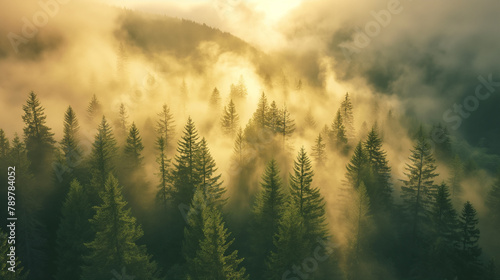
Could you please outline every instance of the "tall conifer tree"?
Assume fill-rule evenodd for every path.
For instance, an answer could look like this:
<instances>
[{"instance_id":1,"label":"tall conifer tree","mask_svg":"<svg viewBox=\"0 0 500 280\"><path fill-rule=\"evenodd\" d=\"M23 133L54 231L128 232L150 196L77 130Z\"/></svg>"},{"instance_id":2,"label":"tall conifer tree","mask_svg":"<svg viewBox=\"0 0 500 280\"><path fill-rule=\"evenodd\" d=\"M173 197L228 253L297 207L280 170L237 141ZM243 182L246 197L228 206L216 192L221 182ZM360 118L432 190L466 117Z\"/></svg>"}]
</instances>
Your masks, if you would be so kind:
<instances>
[{"instance_id":1,"label":"tall conifer tree","mask_svg":"<svg viewBox=\"0 0 500 280\"><path fill-rule=\"evenodd\" d=\"M239 125L239 117L236 111L236 109L235 105L231 99L229 103L229 104L223 108L223 114L221 118L221 127L224 134L233 136L236 132Z\"/></svg>"},{"instance_id":2,"label":"tall conifer tree","mask_svg":"<svg viewBox=\"0 0 500 280\"><path fill-rule=\"evenodd\" d=\"M268 164L262 178L261 189L257 195L253 210L253 224L251 230L253 255L252 262L253 266L252 275L262 280L266 259L270 256L270 252L273 247L273 238L278 232L279 224L283 215L285 201L285 195L282 186L279 169L275 160L273 159Z\"/></svg>"},{"instance_id":3,"label":"tall conifer tree","mask_svg":"<svg viewBox=\"0 0 500 280\"><path fill-rule=\"evenodd\" d=\"M392 208L392 188L390 180L391 180L391 169L389 166L387 159L387 153L382 148L382 140L379 135L375 125L368 134L367 138L363 145L366 155L373 181L371 182L367 182L367 190L370 197L371 205L372 210L376 213L382 212L386 212Z\"/></svg>"},{"instance_id":4,"label":"tall conifer tree","mask_svg":"<svg viewBox=\"0 0 500 280\"><path fill-rule=\"evenodd\" d=\"M158 119L156 127L158 135L163 137L164 141L165 151L168 157L171 153L174 147L175 125L174 117L166 103L162 107L162 111L158 115Z\"/></svg>"},{"instance_id":5,"label":"tall conifer tree","mask_svg":"<svg viewBox=\"0 0 500 280\"><path fill-rule=\"evenodd\" d=\"M157 201L161 207L165 208L167 207L168 197L169 178L170 172L170 159L167 158L166 152L165 141L163 135L158 137L156 144L157 146L158 154L156 160L159 166L157 175L159 178L158 190L157 195Z\"/></svg>"},{"instance_id":6,"label":"tall conifer tree","mask_svg":"<svg viewBox=\"0 0 500 280\"><path fill-rule=\"evenodd\" d=\"M53 160L55 144L54 135L46 123L46 116L43 108L37 96L34 92L30 92L26 103L23 107L24 114L22 118L25 124L23 129L24 133L24 138L28 159L31 163L31 170L35 176L42 176L40 180L49 174L49 169Z\"/></svg>"},{"instance_id":7,"label":"tall conifer tree","mask_svg":"<svg viewBox=\"0 0 500 280\"><path fill-rule=\"evenodd\" d=\"M313 187L312 184L314 173L312 169L311 162L304 148L302 147L294 163L292 174L290 176L290 192L295 205L298 207L300 216L303 217L304 229L305 238L313 244L317 238L325 239L327 237L326 220L326 213L324 200L318 188Z\"/></svg>"},{"instance_id":8,"label":"tall conifer tree","mask_svg":"<svg viewBox=\"0 0 500 280\"><path fill-rule=\"evenodd\" d=\"M334 121L331 126L331 130L329 134L330 142L330 147L335 150L335 149L341 152L346 153L347 153L348 147L348 140L346 134L346 129L341 113L340 109L339 109L334 120Z\"/></svg>"},{"instance_id":9,"label":"tall conifer tree","mask_svg":"<svg viewBox=\"0 0 500 280\"><path fill-rule=\"evenodd\" d=\"M326 159L326 146L325 142L321 133L320 133L316 139L313 147L312 148L312 155L315 161L316 165L321 166L325 163Z\"/></svg>"},{"instance_id":10,"label":"tall conifer tree","mask_svg":"<svg viewBox=\"0 0 500 280\"><path fill-rule=\"evenodd\" d=\"M471 203L468 200L464 205L459 220L459 259L460 257L459 266L459 280L471 279L469 280L481 279L482 273L482 264L480 258L482 250L479 246L480 231L477 227L478 223L477 212Z\"/></svg>"},{"instance_id":11,"label":"tall conifer tree","mask_svg":"<svg viewBox=\"0 0 500 280\"><path fill-rule=\"evenodd\" d=\"M340 111L342 118L346 131L346 137L349 139L353 139L355 136L354 122L353 107L349 93L346 93L346 94L343 101L341 102Z\"/></svg>"},{"instance_id":12,"label":"tall conifer tree","mask_svg":"<svg viewBox=\"0 0 500 280\"><path fill-rule=\"evenodd\" d=\"M112 131L111 127L104 116L98 128L97 134L95 136L90 157L90 163L92 178L92 186L93 190L90 195L91 201L94 204L98 202L98 193L103 190L107 179L110 173L114 172L117 150L117 144Z\"/></svg>"},{"instance_id":13,"label":"tall conifer tree","mask_svg":"<svg viewBox=\"0 0 500 280\"><path fill-rule=\"evenodd\" d=\"M74 180L72 183L62 209L62 218L57 233L57 244L56 249L57 253L56 270L55 280L79 279L82 271L81 267L83 264L83 256L87 255L88 251L84 243L91 241L93 233L89 221L93 214L92 207L85 191L78 181Z\"/></svg>"},{"instance_id":14,"label":"tall conifer tree","mask_svg":"<svg viewBox=\"0 0 500 280\"><path fill-rule=\"evenodd\" d=\"M177 150L178 154L175 157L175 161L171 181L173 185L172 192L173 205L190 205L196 187L200 182L200 177L197 171L197 154L198 156L200 146L198 133L194 123L190 117L187 122L184 128L184 133L179 142Z\"/></svg>"},{"instance_id":15,"label":"tall conifer tree","mask_svg":"<svg viewBox=\"0 0 500 280\"><path fill-rule=\"evenodd\" d=\"M427 258L428 270L428 277L434 277L442 279L451 279L456 276L456 265L455 267L458 239L458 219L457 214L452 204L447 184L444 183L438 186L435 200L431 210L432 230L432 237L433 243L428 253L429 257Z\"/></svg>"},{"instance_id":16,"label":"tall conifer tree","mask_svg":"<svg viewBox=\"0 0 500 280\"><path fill-rule=\"evenodd\" d=\"M248 279L245 268L239 267L243 259L238 258L237 251L228 252L229 248L235 240L228 240L230 234L224 224L222 217L220 208L215 203L211 202L211 198L205 194L202 188L197 188L193 198L193 203L188 215L188 225L185 230L184 253L187 263L187 279L195 280L199 279L216 280L231 280Z\"/></svg>"},{"instance_id":17,"label":"tall conifer tree","mask_svg":"<svg viewBox=\"0 0 500 280\"><path fill-rule=\"evenodd\" d=\"M406 164L406 180L402 180L403 184L402 189L403 206L404 212L409 222L410 238L413 248L418 248L422 241L426 239L426 236L429 232L430 219L429 221L431 208L437 189L433 179L437 176L436 169L435 160L432 154L430 145L421 132L419 137L411 150L411 154L409 158L410 162Z\"/></svg>"},{"instance_id":18,"label":"tall conifer tree","mask_svg":"<svg viewBox=\"0 0 500 280\"><path fill-rule=\"evenodd\" d=\"M257 128L261 129L265 129L269 126L268 121L268 117L269 107L268 103L267 98L264 92L262 92L257 106L257 110L254 112L253 117L253 121L257 127Z\"/></svg>"},{"instance_id":19,"label":"tall conifer tree","mask_svg":"<svg viewBox=\"0 0 500 280\"><path fill-rule=\"evenodd\" d=\"M288 111L286 105L282 111L281 109L280 116L278 123L278 131L280 134L282 138L282 144L283 150L286 146L286 140L292 135L295 130L295 123L291 116L289 111Z\"/></svg>"},{"instance_id":20,"label":"tall conifer tree","mask_svg":"<svg viewBox=\"0 0 500 280\"><path fill-rule=\"evenodd\" d=\"M127 206L127 202L123 199L121 188L113 175L109 175L104 190L100 192L101 204L95 207L96 213L91 222L96 231L95 238L89 243L84 244L91 251L85 258L86 265L83 268L81 279L108 280L113 276L112 271L120 271L125 270L127 274L142 279L157 279L156 265L148 254L144 246L137 245L137 241L143 236L143 232L140 226L137 225L135 218L131 216L130 211Z\"/></svg>"},{"instance_id":21,"label":"tall conifer tree","mask_svg":"<svg viewBox=\"0 0 500 280\"><path fill-rule=\"evenodd\" d=\"M126 160L126 164L129 168L134 169L138 167L142 164L143 159L142 152L144 148L142 142L142 138L136 125L133 122L130 128L129 132L124 149L124 159Z\"/></svg>"}]
</instances>

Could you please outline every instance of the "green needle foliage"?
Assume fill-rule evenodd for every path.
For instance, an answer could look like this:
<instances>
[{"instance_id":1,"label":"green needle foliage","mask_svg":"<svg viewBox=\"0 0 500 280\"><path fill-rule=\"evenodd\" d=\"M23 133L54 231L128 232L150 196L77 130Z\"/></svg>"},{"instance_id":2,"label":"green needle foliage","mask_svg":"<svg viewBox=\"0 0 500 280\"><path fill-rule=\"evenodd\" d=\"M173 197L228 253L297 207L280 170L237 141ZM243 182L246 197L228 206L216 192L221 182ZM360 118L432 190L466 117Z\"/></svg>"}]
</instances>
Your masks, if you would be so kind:
<instances>
[{"instance_id":1,"label":"green needle foliage","mask_svg":"<svg viewBox=\"0 0 500 280\"><path fill-rule=\"evenodd\" d=\"M207 198L203 193L201 189L198 188L194 196L193 207L190 211L188 223L189 227L186 231L186 239L192 239L191 242L185 243L187 264L187 279L194 280L242 280L249 279L245 269L239 266L244 259L239 258L237 250L230 252L229 249L234 240L229 240L230 235L222 219L222 215L218 207L206 203ZM191 250L198 247L195 254L193 255ZM199 236L197 247L195 240Z\"/></svg>"},{"instance_id":2,"label":"green needle foliage","mask_svg":"<svg viewBox=\"0 0 500 280\"><path fill-rule=\"evenodd\" d=\"M273 247L273 238L278 232L279 225L283 215L284 207L286 201L279 170L276 162L273 158L268 164L264 174L262 175L261 189L257 196L254 206L253 213L253 223L250 230L250 234L252 243L252 261L253 265L252 276L259 278L263 277L262 267L265 267L266 259L268 258Z\"/></svg>"},{"instance_id":3,"label":"green needle foliage","mask_svg":"<svg viewBox=\"0 0 500 280\"><path fill-rule=\"evenodd\" d=\"M81 267L83 264L83 256L88 254L88 250L84 243L91 241L93 233L89 221L93 214L92 207L87 194L77 180L71 182L70 189L62 208L62 219L57 234L57 244L56 248L58 257L56 262L57 270L55 280L79 279L82 271Z\"/></svg>"},{"instance_id":4,"label":"green needle foliage","mask_svg":"<svg viewBox=\"0 0 500 280\"><path fill-rule=\"evenodd\" d=\"M156 264L151 261L151 256L148 255L145 247L137 244L137 241L144 235L141 227L136 224L135 218L131 216L130 211L127 207L127 202L124 201L121 188L114 176L110 175L106 182L104 190L100 192L101 204L95 207L96 213L91 221L93 227L96 231L95 238L90 242L84 244L90 252L85 258L85 264L81 279L108 280L113 276L112 271L121 271L124 267L128 274L139 279L156 279Z\"/></svg>"},{"instance_id":5,"label":"green needle foliage","mask_svg":"<svg viewBox=\"0 0 500 280\"><path fill-rule=\"evenodd\" d=\"M429 232L430 220L430 214L432 203L436 194L437 187L434 183L434 179L437 175L436 170L435 160L432 154L430 145L424 136L421 132L412 150L409 158L410 163L406 164L406 173L407 179L402 181L404 185L402 187L403 209L409 223L409 228L411 236L411 244L416 248L424 240Z\"/></svg>"},{"instance_id":6,"label":"green needle foliage","mask_svg":"<svg viewBox=\"0 0 500 280\"><path fill-rule=\"evenodd\" d=\"M37 96L34 92L30 92L29 96L23 108L24 114L22 118L25 124L23 129L28 159L31 163L31 170L35 176L42 175L46 176L49 172L53 158L55 149L54 133L52 133L50 128L46 124L46 119L45 110L42 106Z\"/></svg>"},{"instance_id":7,"label":"green needle foliage","mask_svg":"<svg viewBox=\"0 0 500 280\"><path fill-rule=\"evenodd\" d=\"M179 142L177 150L178 153L175 157L175 161L173 169L171 183L172 181L172 192L171 196L175 207L182 204L186 206L190 204L197 184L199 184L199 175L196 168L197 161L197 157L199 150L199 138L197 130L194 123L190 117L184 129L184 133Z\"/></svg>"},{"instance_id":8,"label":"green needle foliage","mask_svg":"<svg viewBox=\"0 0 500 280\"><path fill-rule=\"evenodd\" d=\"M459 243L459 255L460 259L459 264L459 280L471 279L469 280L481 279L482 265L480 258L482 251L478 244L480 235L480 231L477 227L478 223L477 212L471 203L468 200L464 205L459 220L459 232L460 236Z\"/></svg>"},{"instance_id":9,"label":"green needle foliage","mask_svg":"<svg viewBox=\"0 0 500 280\"><path fill-rule=\"evenodd\" d=\"M129 168L133 169L137 168L142 165L143 157L141 154L144 148L140 134L138 129L134 122L132 123L129 132L124 150L124 154L126 162Z\"/></svg>"},{"instance_id":10,"label":"green needle foliage","mask_svg":"<svg viewBox=\"0 0 500 280\"><path fill-rule=\"evenodd\" d=\"M386 212L386 213L392 209L392 188L390 180L391 180L391 169L389 166L387 159L387 153L382 148L382 140L379 135L375 125L368 134L367 138L363 145L369 165L370 171L372 178L372 182L367 183L367 190L370 197L371 207L374 213Z\"/></svg>"},{"instance_id":11,"label":"green needle foliage","mask_svg":"<svg viewBox=\"0 0 500 280\"><path fill-rule=\"evenodd\" d=\"M296 265L300 265L304 259L306 257L312 252L311 248L311 244L309 240L306 236L306 229L304 219L300 213L299 208L295 200L287 203L280 223L278 232L274 237L273 243L274 247L273 251L268 259L266 275L265 279L287 279L287 273L290 274L293 266Z\"/></svg>"},{"instance_id":12,"label":"green needle foliage","mask_svg":"<svg viewBox=\"0 0 500 280\"><path fill-rule=\"evenodd\" d=\"M23 280L27 279L28 273L25 273L20 261L16 256L15 263L14 272L7 270L11 267L9 263L10 259L7 255L11 252L10 250L11 246L16 246L8 243L8 236L0 228L0 279L5 280Z\"/></svg>"},{"instance_id":13,"label":"green needle foliage","mask_svg":"<svg viewBox=\"0 0 500 280\"><path fill-rule=\"evenodd\" d=\"M91 194L91 200L94 205L98 202L97 196L100 191L104 190L106 181L110 173L114 172L115 164L117 153L117 143L114 137L111 127L104 116L98 128L97 134L95 136L90 157L90 163L92 178L92 183L93 191Z\"/></svg>"},{"instance_id":14,"label":"green needle foliage","mask_svg":"<svg viewBox=\"0 0 500 280\"><path fill-rule=\"evenodd\" d=\"M327 237L325 203L323 198L320 193L319 188L312 187L312 184L314 173L312 169L311 161L307 155L304 147L302 147L294 163L292 174L290 176L290 186L291 196L294 203L298 208L299 214L303 219L304 227L304 232L306 240L313 244L317 238L324 239Z\"/></svg>"},{"instance_id":15,"label":"green needle foliage","mask_svg":"<svg viewBox=\"0 0 500 280\"><path fill-rule=\"evenodd\" d=\"M236 109L235 105L231 99L229 103L229 104L223 108L223 114L221 118L221 127L224 134L234 136L235 132L236 133L239 126L239 117L236 111Z\"/></svg>"}]
</instances>

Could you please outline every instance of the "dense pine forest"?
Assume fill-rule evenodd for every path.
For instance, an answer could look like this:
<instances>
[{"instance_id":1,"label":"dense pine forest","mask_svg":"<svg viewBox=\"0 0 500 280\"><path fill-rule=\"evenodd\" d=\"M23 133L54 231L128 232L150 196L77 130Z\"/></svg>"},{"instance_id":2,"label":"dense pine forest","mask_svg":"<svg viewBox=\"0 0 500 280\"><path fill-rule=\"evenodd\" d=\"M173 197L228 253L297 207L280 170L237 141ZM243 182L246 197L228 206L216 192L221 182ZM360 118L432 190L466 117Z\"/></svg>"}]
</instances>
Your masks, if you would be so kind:
<instances>
[{"instance_id":1,"label":"dense pine forest","mask_svg":"<svg viewBox=\"0 0 500 280\"><path fill-rule=\"evenodd\" d=\"M451 280L500 280L500 230L500 84L497 36L499 1L442 1L224 0L157 1L127 0L42 0L38 1L4 1L0 13L0 265L0 280Z\"/></svg>"},{"instance_id":2,"label":"dense pine forest","mask_svg":"<svg viewBox=\"0 0 500 280\"><path fill-rule=\"evenodd\" d=\"M220 116L215 125L220 137L234 142L232 155L224 155L230 161L229 170L220 170L211 152L210 144L191 117L175 118L168 104L159 106L152 122L139 129L123 103L114 117L102 115L104 105L95 94L90 100L85 115L79 117L69 105L62 120L63 136L57 140L46 121L47 114L37 94L30 92L23 107L24 130L10 139L0 130L1 168L15 167L18 217L17 269L15 274L3 269L8 261L9 246L6 233L2 233L2 279L113 279L113 275L129 275L139 279L489 279L496 279L494 255L482 254L481 244L495 244L481 242L482 229L497 232L499 227L500 177L488 188L486 206L491 214L480 222L476 208L470 201L463 201L461 194L464 180L478 175L473 163L463 161L455 152L452 138L443 125L431 127L420 125L411 129L412 147L406 154L404 179L394 180L383 137L397 122L389 111L386 119L369 127L355 128L354 123L353 103L348 93L342 98L329 126L319 127L308 117L303 125L315 127L318 134L310 146L292 145L301 129L286 106L281 107L262 93L252 116L246 125L240 122L238 112L248 93L241 79L231 90L228 104L223 106L218 89L205 96L213 115ZM96 125L92 144L85 147L80 129L80 122ZM333 161L346 162L340 184L334 183L331 170ZM440 176L438 163L451 170L447 178ZM434 143L430 131L440 131L440 143ZM2 207L2 219L6 220L7 212ZM3 171L1 181L7 181L7 174Z\"/></svg>"}]
</instances>

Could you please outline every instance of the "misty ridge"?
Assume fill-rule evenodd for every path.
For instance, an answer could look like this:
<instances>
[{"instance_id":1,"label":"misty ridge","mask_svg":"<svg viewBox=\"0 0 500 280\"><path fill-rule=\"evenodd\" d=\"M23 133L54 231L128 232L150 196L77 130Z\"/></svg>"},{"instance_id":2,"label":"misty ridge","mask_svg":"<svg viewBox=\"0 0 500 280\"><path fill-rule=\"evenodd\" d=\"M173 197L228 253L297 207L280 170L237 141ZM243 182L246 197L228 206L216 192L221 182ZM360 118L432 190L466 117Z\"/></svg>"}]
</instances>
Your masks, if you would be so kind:
<instances>
[{"instance_id":1,"label":"misty ridge","mask_svg":"<svg viewBox=\"0 0 500 280\"><path fill-rule=\"evenodd\" d=\"M348 49L356 43L359 29L374 23L388 6L387 1L377 1L357 10L347 4L336 3L338 10L331 12L332 1L306 1L285 15L276 27L282 37L270 38L272 48L247 26L238 31L227 25L216 29L206 23L74 0L60 3L44 24L37 24L37 13L46 12L39 2L9 3L1 12L1 33L25 36L16 47L6 35L0 42L0 154L0 169L6 171L14 166L17 219L15 260L9 240L13 230L3 225L0 230L0 279L285 279L498 279L500 212L500 158L498 120L498 67L492 57L496 39L486 38L494 13L462 2L451 8L438 3L431 14L424 4L401 2L401 7L365 48ZM235 0L229 11L251 23L259 18L248 2ZM473 25L468 29L451 28L456 35L451 42L443 39L451 17L469 14L458 26ZM474 57L475 48L465 42L471 38L485 48ZM417 27L410 20L426 14L428 20ZM2 204L1 219L6 221L10 214ZM14 181L2 170L0 182ZM7 190L1 192L1 202L10 200ZM249 42L221 29L248 36ZM209 16L212 9L200 4ZM431 29L438 22L444 29ZM481 20L471 20L480 13Z\"/></svg>"}]
</instances>

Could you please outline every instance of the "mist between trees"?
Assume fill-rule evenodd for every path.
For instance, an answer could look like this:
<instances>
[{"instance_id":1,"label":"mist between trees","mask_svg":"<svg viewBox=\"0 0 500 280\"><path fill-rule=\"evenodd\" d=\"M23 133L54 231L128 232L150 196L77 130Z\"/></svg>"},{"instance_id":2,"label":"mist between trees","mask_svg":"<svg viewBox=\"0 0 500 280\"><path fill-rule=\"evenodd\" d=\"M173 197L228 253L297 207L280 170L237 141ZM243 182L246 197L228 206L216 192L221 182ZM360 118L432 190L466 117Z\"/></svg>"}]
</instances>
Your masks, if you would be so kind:
<instances>
[{"instance_id":1,"label":"mist between trees","mask_svg":"<svg viewBox=\"0 0 500 280\"><path fill-rule=\"evenodd\" d=\"M329 124L322 126L310 111L303 116L295 107L280 105L262 91L255 107L249 109L247 88L243 76L231 86L226 102L217 87L204 96L210 113L204 122L212 124L200 129L191 117L179 117L168 104L160 105L143 124L136 122L123 102L114 113L105 115L107 104L102 103L96 95L90 96L85 115L78 116L70 105L62 119L63 136L57 141L46 120L48 113L36 93L29 93L23 109L23 132L11 140L0 130L1 169L16 165L19 218L17 273L1 270L2 279L112 279L117 276L141 279L496 279L495 259L500 251L494 237L500 226L500 177L485 182L487 172L471 160L462 159L457 150L456 139L442 124L431 126L414 123L387 110L384 118L359 120L352 94L346 93L338 102L336 113L332 113ZM391 159L405 156L403 175L391 169ZM7 263L7 236L1 233L1 264ZM188 88L185 80L180 86L180 100L187 102ZM441 131L440 140L432 145L428 139L435 129ZM408 150L398 150L396 143L406 139L412 144ZM96 126L92 141L80 128ZM254 110L245 124L238 112L250 109ZM293 94L300 94L301 86L296 86ZM8 215L2 207L2 219Z\"/></svg>"}]
</instances>

